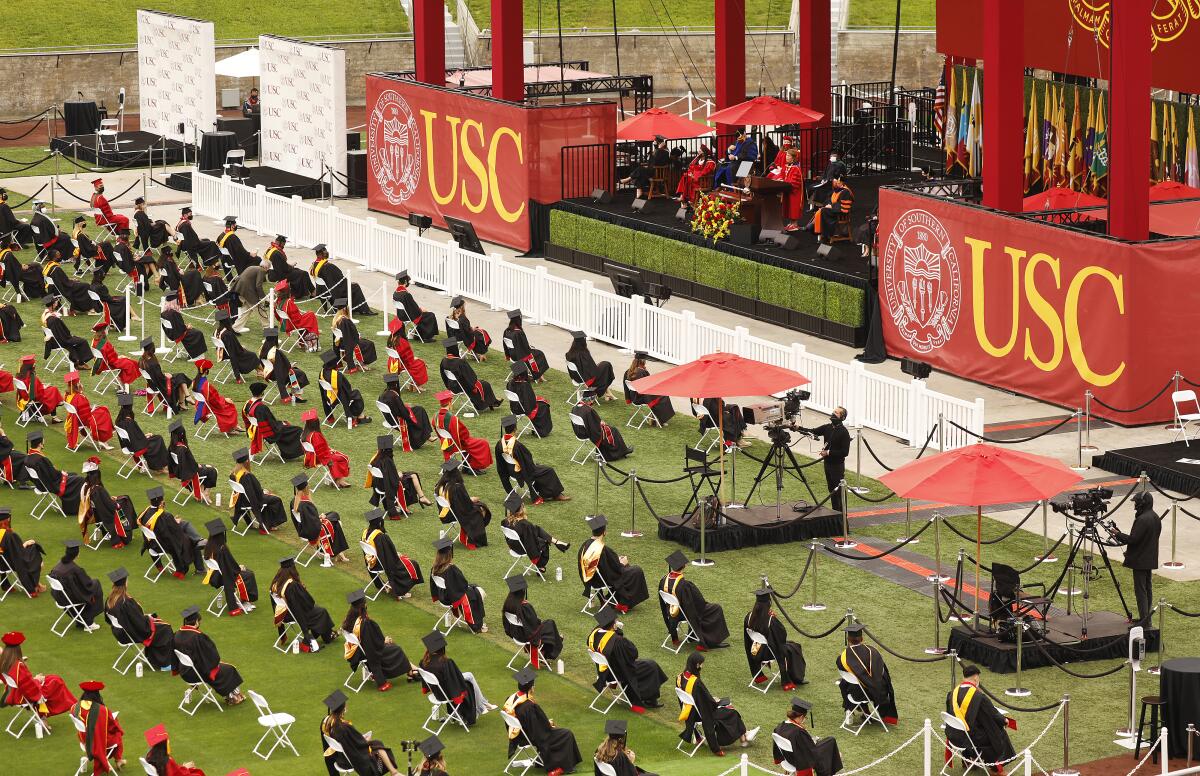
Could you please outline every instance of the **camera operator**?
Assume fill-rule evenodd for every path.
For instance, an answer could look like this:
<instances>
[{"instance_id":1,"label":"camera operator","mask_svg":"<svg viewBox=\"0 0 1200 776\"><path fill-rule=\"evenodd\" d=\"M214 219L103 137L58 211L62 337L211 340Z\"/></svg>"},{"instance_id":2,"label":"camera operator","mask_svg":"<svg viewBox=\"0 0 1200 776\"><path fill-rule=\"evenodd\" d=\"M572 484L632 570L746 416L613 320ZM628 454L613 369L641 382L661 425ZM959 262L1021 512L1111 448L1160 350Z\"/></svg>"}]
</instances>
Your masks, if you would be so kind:
<instances>
[{"instance_id":1,"label":"camera operator","mask_svg":"<svg viewBox=\"0 0 1200 776\"><path fill-rule=\"evenodd\" d=\"M828 423L812 429L803 429L808 433L823 440L824 446L819 455L823 460L824 470L828 491L832 494L830 508L837 512L841 512L843 507L843 495L839 487L840 483L845 476L845 460L850 451L851 436L843 425L848 413L844 407L838 406L831 412Z\"/></svg>"},{"instance_id":2,"label":"camera operator","mask_svg":"<svg viewBox=\"0 0 1200 776\"><path fill-rule=\"evenodd\" d=\"M1115 535L1126 547L1123 565L1131 569L1138 612L1138 618L1132 625L1150 626L1153 606L1152 581L1152 572L1158 568L1158 554L1161 523L1153 508L1153 496L1146 491L1133 496L1136 513L1129 535L1116 530Z\"/></svg>"}]
</instances>

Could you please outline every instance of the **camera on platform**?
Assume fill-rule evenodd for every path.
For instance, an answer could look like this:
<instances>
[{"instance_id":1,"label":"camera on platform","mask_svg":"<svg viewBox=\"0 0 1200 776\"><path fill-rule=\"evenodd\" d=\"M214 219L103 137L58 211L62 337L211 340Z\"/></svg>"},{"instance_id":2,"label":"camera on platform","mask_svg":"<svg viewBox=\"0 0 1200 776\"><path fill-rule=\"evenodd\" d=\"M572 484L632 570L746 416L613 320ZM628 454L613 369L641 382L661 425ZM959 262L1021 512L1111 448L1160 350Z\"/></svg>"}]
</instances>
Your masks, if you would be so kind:
<instances>
[{"instance_id":1,"label":"camera on platform","mask_svg":"<svg viewBox=\"0 0 1200 776\"><path fill-rule=\"evenodd\" d=\"M1050 506L1056 513L1069 514L1079 517L1093 517L1105 513L1108 509L1108 502L1113 496L1113 492L1110 488L1096 487L1083 492L1070 494L1066 501L1051 501Z\"/></svg>"}]
</instances>

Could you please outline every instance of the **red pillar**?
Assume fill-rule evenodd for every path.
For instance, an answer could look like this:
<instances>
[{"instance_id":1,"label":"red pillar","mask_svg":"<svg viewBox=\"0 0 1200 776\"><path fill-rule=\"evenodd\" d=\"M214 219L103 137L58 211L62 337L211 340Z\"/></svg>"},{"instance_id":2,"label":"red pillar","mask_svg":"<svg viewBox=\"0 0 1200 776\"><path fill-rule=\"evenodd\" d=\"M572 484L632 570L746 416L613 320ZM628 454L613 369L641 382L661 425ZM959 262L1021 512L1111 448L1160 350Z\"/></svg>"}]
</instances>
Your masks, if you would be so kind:
<instances>
[{"instance_id":1,"label":"red pillar","mask_svg":"<svg viewBox=\"0 0 1200 776\"><path fill-rule=\"evenodd\" d=\"M1023 136L1024 92L1023 46L1024 4L1010 0L985 0L983 28L984 40L983 141L983 202L986 206L1012 212L1022 212L1024 164L1024 140Z\"/></svg>"},{"instance_id":2,"label":"red pillar","mask_svg":"<svg viewBox=\"0 0 1200 776\"><path fill-rule=\"evenodd\" d=\"M493 83L492 96L503 100L522 102L524 98L523 27L523 0L491 0L492 33L492 75Z\"/></svg>"},{"instance_id":3,"label":"red pillar","mask_svg":"<svg viewBox=\"0 0 1200 776\"><path fill-rule=\"evenodd\" d=\"M720 110L743 102L746 98L746 32L745 8L742 0L715 0L715 95L716 109ZM732 134L736 129L729 125L717 125L718 134ZM723 159L723 153L718 149L718 157Z\"/></svg>"},{"instance_id":4,"label":"red pillar","mask_svg":"<svg viewBox=\"0 0 1200 776\"><path fill-rule=\"evenodd\" d=\"M415 67L417 81L440 86L445 86L445 39L444 0L414 0L412 8L414 21Z\"/></svg>"},{"instance_id":5,"label":"red pillar","mask_svg":"<svg viewBox=\"0 0 1200 776\"><path fill-rule=\"evenodd\" d=\"M831 97L831 21L830 0L799 0L799 72L798 95L799 103L803 106L823 113L825 118L820 122L820 126L828 126L831 121L832 102Z\"/></svg>"},{"instance_id":6,"label":"red pillar","mask_svg":"<svg viewBox=\"0 0 1200 776\"><path fill-rule=\"evenodd\" d=\"M1151 111L1151 11L1155 0L1122 0L1114 4L1111 40L1111 105L1108 129L1110 166L1109 175L1109 226L1111 235L1127 240L1145 240L1149 234L1149 175Z\"/></svg>"}]
</instances>

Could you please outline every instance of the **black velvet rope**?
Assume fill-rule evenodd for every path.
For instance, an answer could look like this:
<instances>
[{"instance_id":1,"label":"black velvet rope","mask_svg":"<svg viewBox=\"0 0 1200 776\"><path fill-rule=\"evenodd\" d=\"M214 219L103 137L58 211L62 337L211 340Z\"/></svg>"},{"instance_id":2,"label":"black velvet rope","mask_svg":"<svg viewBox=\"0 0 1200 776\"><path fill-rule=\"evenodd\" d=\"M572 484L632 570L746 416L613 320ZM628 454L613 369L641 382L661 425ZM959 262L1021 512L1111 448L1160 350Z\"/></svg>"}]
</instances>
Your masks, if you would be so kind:
<instances>
[{"instance_id":1,"label":"black velvet rope","mask_svg":"<svg viewBox=\"0 0 1200 776\"><path fill-rule=\"evenodd\" d=\"M838 557L853 561L873 560L887 556L896 552L917 539L933 524L933 520L929 520L911 536L886 550L870 556L864 555L857 556L841 552L831 546L825 545L825 550Z\"/></svg>"},{"instance_id":2,"label":"black velvet rope","mask_svg":"<svg viewBox=\"0 0 1200 776\"><path fill-rule=\"evenodd\" d=\"M0 125L11 125L20 124L40 118L44 118L47 113L48 113L55 108L49 107L38 113L22 119L4 120L0 120Z\"/></svg>"},{"instance_id":3,"label":"black velvet rope","mask_svg":"<svg viewBox=\"0 0 1200 776\"><path fill-rule=\"evenodd\" d=\"M1198 488L1182 498L1176 498L1164 491L1151 479L1147 477L1147 480L1154 489L1156 491L1165 498L1174 503L1179 503L1189 501L1197 498L1200 494L1200 488Z\"/></svg>"},{"instance_id":4,"label":"black velvet rope","mask_svg":"<svg viewBox=\"0 0 1200 776\"><path fill-rule=\"evenodd\" d=\"M18 210L26 204L33 200L45 190L51 183L48 182L31 195L21 202L11 206L13 210Z\"/></svg>"},{"instance_id":5,"label":"black velvet rope","mask_svg":"<svg viewBox=\"0 0 1200 776\"><path fill-rule=\"evenodd\" d=\"M1146 408L1163 396L1167 390L1173 386L1174 380L1169 380L1164 387L1150 399L1142 404L1130 409L1123 409L1115 407L1107 403L1095 396L1092 397L1094 401L1103 407L1111 411L1124 414L1137 412Z\"/></svg>"},{"instance_id":6,"label":"black velvet rope","mask_svg":"<svg viewBox=\"0 0 1200 776\"><path fill-rule=\"evenodd\" d=\"M1200 612L1190 612L1180 609L1173 604L1165 604L1171 610L1182 616L1190 618L1195 618L1200 617Z\"/></svg>"},{"instance_id":7,"label":"black velvet rope","mask_svg":"<svg viewBox=\"0 0 1200 776\"><path fill-rule=\"evenodd\" d=\"M1006 532L998 538L979 541L984 545L990 545L997 544L1008 538L1023 526L1032 516L1039 506L1036 503L1023 518ZM963 533L952 525L944 516L943 521L944 525L954 533L964 540L974 542L977 538Z\"/></svg>"},{"instance_id":8,"label":"black velvet rope","mask_svg":"<svg viewBox=\"0 0 1200 776\"><path fill-rule=\"evenodd\" d=\"M995 703L1001 705L1005 710L1021 713L1039 713L1054 710L1058 708L1065 702L1061 699L1053 703L1037 707L1019 707L1009 703L1007 699L1003 699L996 696L987 689L980 682L977 686L985 695Z\"/></svg>"},{"instance_id":9,"label":"black velvet rope","mask_svg":"<svg viewBox=\"0 0 1200 776\"><path fill-rule=\"evenodd\" d=\"M933 663L942 661L948 659L948 655L944 654L923 658L917 658L904 655L894 651L876 637L868 628L864 626L862 631L882 649L897 658L907 662L918 663Z\"/></svg>"},{"instance_id":10,"label":"black velvet rope","mask_svg":"<svg viewBox=\"0 0 1200 776\"><path fill-rule=\"evenodd\" d=\"M27 130L23 133L19 135L11 137L0 135L0 140L7 141L13 141L22 139L29 135L44 123L46 120L44 116L36 122Z\"/></svg>"},{"instance_id":11,"label":"black velvet rope","mask_svg":"<svg viewBox=\"0 0 1200 776\"><path fill-rule=\"evenodd\" d=\"M815 553L811 550L810 551L804 567L799 578L791 592L787 594L781 594L776 591L772 591L773 596L780 599L789 599L793 597L797 594L806 578L808 572L811 566L813 559Z\"/></svg>"},{"instance_id":12,"label":"black velvet rope","mask_svg":"<svg viewBox=\"0 0 1200 776\"><path fill-rule=\"evenodd\" d=\"M1121 671L1125 666L1124 662L1109 669L1099 673L1093 674L1084 674L1071 670L1057 661L1037 640L1033 640L1031 643L1053 665L1065 673L1075 678L1082 679L1096 679L1106 677Z\"/></svg>"},{"instance_id":13,"label":"black velvet rope","mask_svg":"<svg viewBox=\"0 0 1200 776\"><path fill-rule=\"evenodd\" d=\"M14 174L26 171L40 165L53 157L52 153L41 159L29 163L15 162L10 163L22 164L24 165L16 169L0 171L0 176L10 176Z\"/></svg>"},{"instance_id":14,"label":"black velvet rope","mask_svg":"<svg viewBox=\"0 0 1200 776\"><path fill-rule=\"evenodd\" d=\"M951 420L945 421L955 428L973 437L982 441L994 444L1021 444L1035 440L1047 435L1055 431L1077 416L1073 413L1054 425L1032 436L1011 440L996 439L982 434L978 434L970 430Z\"/></svg>"},{"instance_id":15,"label":"black velvet rope","mask_svg":"<svg viewBox=\"0 0 1200 776\"><path fill-rule=\"evenodd\" d=\"M791 617L783 607L780 601L776 599L775 601L777 612L782 615L792 628L807 638L817 640L827 637L838 630L842 625L850 619L848 616L844 616L834 623L832 627L825 631L817 634L811 634L807 632L793 621Z\"/></svg>"}]
</instances>

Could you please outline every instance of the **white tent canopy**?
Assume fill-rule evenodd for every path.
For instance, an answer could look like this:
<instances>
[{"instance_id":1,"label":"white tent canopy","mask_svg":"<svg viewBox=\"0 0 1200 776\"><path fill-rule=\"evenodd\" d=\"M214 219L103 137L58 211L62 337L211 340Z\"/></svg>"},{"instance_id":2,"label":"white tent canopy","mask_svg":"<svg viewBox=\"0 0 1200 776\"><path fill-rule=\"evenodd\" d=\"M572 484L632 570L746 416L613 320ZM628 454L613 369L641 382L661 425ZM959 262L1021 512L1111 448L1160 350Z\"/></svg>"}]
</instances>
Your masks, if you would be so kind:
<instances>
[{"instance_id":1,"label":"white tent canopy","mask_svg":"<svg viewBox=\"0 0 1200 776\"><path fill-rule=\"evenodd\" d=\"M215 68L215 74L237 78L255 78L260 76L260 70L259 49L251 48L242 52L217 62Z\"/></svg>"}]
</instances>

